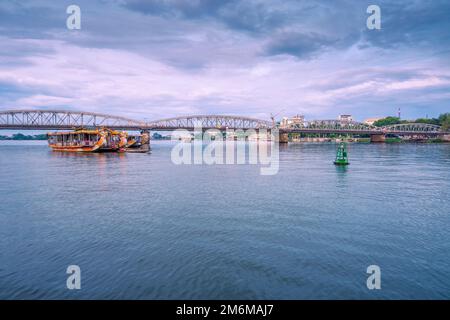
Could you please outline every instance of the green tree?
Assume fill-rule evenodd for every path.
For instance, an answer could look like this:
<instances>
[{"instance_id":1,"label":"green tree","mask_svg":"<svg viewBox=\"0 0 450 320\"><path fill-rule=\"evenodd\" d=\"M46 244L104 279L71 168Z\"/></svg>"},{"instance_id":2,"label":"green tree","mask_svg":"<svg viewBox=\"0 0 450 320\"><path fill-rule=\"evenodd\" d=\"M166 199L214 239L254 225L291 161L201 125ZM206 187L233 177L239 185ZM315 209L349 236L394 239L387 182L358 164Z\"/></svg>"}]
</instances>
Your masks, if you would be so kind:
<instances>
[{"instance_id":1,"label":"green tree","mask_svg":"<svg viewBox=\"0 0 450 320\"><path fill-rule=\"evenodd\" d=\"M154 134L153 132L152 139L157 140L158 140L162 139L162 135L156 132Z\"/></svg>"},{"instance_id":2,"label":"green tree","mask_svg":"<svg viewBox=\"0 0 450 320\"><path fill-rule=\"evenodd\" d=\"M33 140L47 140L48 138L47 134L37 134L39 135L34 135L33 138Z\"/></svg>"},{"instance_id":3,"label":"green tree","mask_svg":"<svg viewBox=\"0 0 450 320\"><path fill-rule=\"evenodd\" d=\"M379 127L385 126L388 125L392 125L402 123L402 121L397 117L392 117L390 116L376 121L373 125Z\"/></svg>"},{"instance_id":4,"label":"green tree","mask_svg":"<svg viewBox=\"0 0 450 320\"><path fill-rule=\"evenodd\" d=\"M428 124L439 125L439 119L433 118L429 119L425 118L420 118L415 120L415 123L424 123Z\"/></svg>"},{"instance_id":5,"label":"green tree","mask_svg":"<svg viewBox=\"0 0 450 320\"><path fill-rule=\"evenodd\" d=\"M443 130L450 130L450 113L443 113L445 114L441 114L438 119L439 119L439 124L441 125Z\"/></svg>"},{"instance_id":6,"label":"green tree","mask_svg":"<svg viewBox=\"0 0 450 320\"><path fill-rule=\"evenodd\" d=\"M13 134L12 137L13 140L28 140L28 136L23 135L25 134L19 133L17 134Z\"/></svg>"}]
</instances>

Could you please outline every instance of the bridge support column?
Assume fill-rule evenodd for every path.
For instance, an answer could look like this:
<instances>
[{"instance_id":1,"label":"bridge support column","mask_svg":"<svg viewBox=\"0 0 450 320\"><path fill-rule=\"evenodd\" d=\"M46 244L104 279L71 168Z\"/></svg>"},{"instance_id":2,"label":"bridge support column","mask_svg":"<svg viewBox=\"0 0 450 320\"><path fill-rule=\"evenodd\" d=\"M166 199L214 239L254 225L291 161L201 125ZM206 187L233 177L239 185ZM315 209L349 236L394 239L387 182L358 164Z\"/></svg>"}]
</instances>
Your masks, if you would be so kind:
<instances>
[{"instance_id":1,"label":"bridge support column","mask_svg":"<svg viewBox=\"0 0 450 320\"><path fill-rule=\"evenodd\" d=\"M450 134L446 135L443 135L442 138L443 141L450 142Z\"/></svg>"},{"instance_id":2,"label":"bridge support column","mask_svg":"<svg viewBox=\"0 0 450 320\"><path fill-rule=\"evenodd\" d=\"M150 152L151 148L150 143L151 138L150 131L148 130L143 130L142 133L142 147L143 151Z\"/></svg>"},{"instance_id":3,"label":"bridge support column","mask_svg":"<svg viewBox=\"0 0 450 320\"><path fill-rule=\"evenodd\" d=\"M374 134L370 135L370 142L373 143L378 143L385 142L386 138L385 134Z\"/></svg>"},{"instance_id":4,"label":"bridge support column","mask_svg":"<svg viewBox=\"0 0 450 320\"><path fill-rule=\"evenodd\" d=\"M289 140L288 133L279 133L278 139L278 143L283 144L289 143L288 142Z\"/></svg>"}]
</instances>

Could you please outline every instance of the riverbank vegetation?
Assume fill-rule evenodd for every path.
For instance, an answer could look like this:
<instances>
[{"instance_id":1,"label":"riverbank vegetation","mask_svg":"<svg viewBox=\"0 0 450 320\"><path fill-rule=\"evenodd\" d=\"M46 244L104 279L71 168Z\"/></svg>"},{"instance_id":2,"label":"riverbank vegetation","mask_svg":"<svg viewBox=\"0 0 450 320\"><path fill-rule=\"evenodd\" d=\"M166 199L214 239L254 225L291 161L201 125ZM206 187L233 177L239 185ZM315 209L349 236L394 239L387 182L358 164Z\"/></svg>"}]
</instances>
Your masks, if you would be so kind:
<instances>
[{"instance_id":1,"label":"riverbank vegetation","mask_svg":"<svg viewBox=\"0 0 450 320\"><path fill-rule=\"evenodd\" d=\"M423 123L437 125L442 126L443 130L450 130L450 113L443 113L445 114L441 114L438 118L421 118L414 120L413 121L413 122L418 123ZM375 122L374 121L374 126L380 127L384 126L391 125L406 123L410 123L412 121L410 120L401 120L400 118L396 117L391 117L391 116L379 120Z\"/></svg>"},{"instance_id":2,"label":"riverbank vegetation","mask_svg":"<svg viewBox=\"0 0 450 320\"><path fill-rule=\"evenodd\" d=\"M19 134L14 134L11 136L0 135L0 140L47 140L47 136L46 134L30 135L25 135L21 133L17 133Z\"/></svg>"}]
</instances>

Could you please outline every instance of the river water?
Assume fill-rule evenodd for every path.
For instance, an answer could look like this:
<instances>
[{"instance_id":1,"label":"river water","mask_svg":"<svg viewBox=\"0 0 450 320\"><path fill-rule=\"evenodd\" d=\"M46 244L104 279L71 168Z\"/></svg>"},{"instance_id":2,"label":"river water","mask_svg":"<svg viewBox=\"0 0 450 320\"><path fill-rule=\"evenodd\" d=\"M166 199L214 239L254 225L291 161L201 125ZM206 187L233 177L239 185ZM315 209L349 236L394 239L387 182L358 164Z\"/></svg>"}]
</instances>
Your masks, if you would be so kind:
<instances>
[{"instance_id":1,"label":"river water","mask_svg":"<svg viewBox=\"0 0 450 320\"><path fill-rule=\"evenodd\" d=\"M152 154L71 154L51 152L45 144L37 142L0 142L0 299L334 299L409 299L450 299L450 144L349 144L350 166L341 169L332 165L337 145L328 143L292 144L280 149L280 166L278 174L270 176L260 175L259 165L174 165L170 156L173 144L169 142L152 142ZM70 264L81 267L81 290L68 290L66 269ZM366 285L368 265L378 265L381 270L381 290L369 290Z\"/></svg>"}]
</instances>

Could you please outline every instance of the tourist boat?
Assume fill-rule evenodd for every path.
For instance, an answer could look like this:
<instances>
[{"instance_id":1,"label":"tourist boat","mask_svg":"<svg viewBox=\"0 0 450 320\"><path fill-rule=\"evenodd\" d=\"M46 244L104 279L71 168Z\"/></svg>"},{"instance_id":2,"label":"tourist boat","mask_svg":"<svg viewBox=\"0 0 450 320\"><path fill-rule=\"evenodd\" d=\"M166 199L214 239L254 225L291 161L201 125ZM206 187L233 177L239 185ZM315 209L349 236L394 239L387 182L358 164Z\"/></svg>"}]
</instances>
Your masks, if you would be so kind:
<instances>
[{"instance_id":1,"label":"tourist boat","mask_svg":"<svg viewBox=\"0 0 450 320\"><path fill-rule=\"evenodd\" d=\"M106 130L88 130L80 129L70 132L58 132L48 133L48 143L52 150L57 151L82 152L98 152L101 147L106 144L108 133Z\"/></svg>"},{"instance_id":2,"label":"tourist boat","mask_svg":"<svg viewBox=\"0 0 450 320\"><path fill-rule=\"evenodd\" d=\"M48 133L48 145L55 151L78 152L117 152L124 151L127 141L126 132L120 132L104 128L101 129L78 129L68 132L58 132Z\"/></svg>"},{"instance_id":3,"label":"tourist boat","mask_svg":"<svg viewBox=\"0 0 450 320\"><path fill-rule=\"evenodd\" d=\"M125 150L126 152L137 153L146 153L150 151L150 138L148 133L146 132L143 133L139 135L129 135L127 139L127 144Z\"/></svg>"},{"instance_id":4,"label":"tourist boat","mask_svg":"<svg viewBox=\"0 0 450 320\"><path fill-rule=\"evenodd\" d=\"M103 129L108 132L106 139L106 141L99 149L100 152L124 152L127 144L127 133L125 132L118 131L107 129Z\"/></svg>"},{"instance_id":5,"label":"tourist boat","mask_svg":"<svg viewBox=\"0 0 450 320\"><path fill-rule=\"evenodd\" d=\"M126 148L135 148L138 143L140 137L138 136L140 135L128 135L127 140Z\"/></svg>"}]
</instances>

